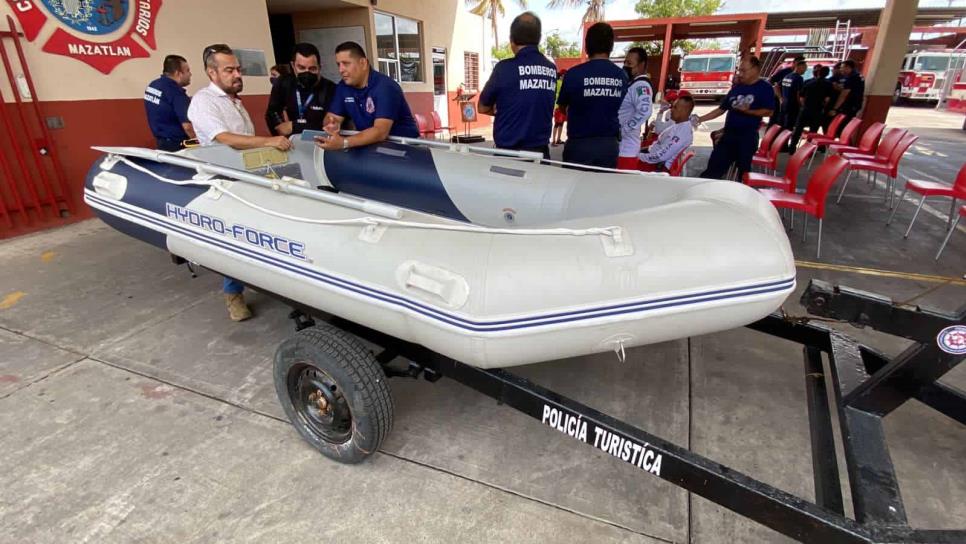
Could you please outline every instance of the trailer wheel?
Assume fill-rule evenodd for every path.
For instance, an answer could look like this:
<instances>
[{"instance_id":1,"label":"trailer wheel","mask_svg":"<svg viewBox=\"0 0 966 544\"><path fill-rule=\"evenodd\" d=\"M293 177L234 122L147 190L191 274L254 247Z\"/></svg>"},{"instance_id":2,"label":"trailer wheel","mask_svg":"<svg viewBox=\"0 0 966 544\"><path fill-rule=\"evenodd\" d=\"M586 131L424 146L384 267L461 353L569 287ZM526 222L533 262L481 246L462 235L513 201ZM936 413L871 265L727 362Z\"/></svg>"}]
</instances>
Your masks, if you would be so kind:
<instances>
[{"instance_id":1,"label":"trailer wheel","mask_svg":"<svg viewBox=\"0 0 966 544\"><path fill-rule=\"evenodd\" d=\"M373 356L357 338L326 323L300 331L282 342L276 350L274 364L274 380L277 396L287 416L301 436L324 455L338 462L350 464L361 462L379 448L391 429L393 418L393 403L385 374Z\"/></svg>"}]
</instances>

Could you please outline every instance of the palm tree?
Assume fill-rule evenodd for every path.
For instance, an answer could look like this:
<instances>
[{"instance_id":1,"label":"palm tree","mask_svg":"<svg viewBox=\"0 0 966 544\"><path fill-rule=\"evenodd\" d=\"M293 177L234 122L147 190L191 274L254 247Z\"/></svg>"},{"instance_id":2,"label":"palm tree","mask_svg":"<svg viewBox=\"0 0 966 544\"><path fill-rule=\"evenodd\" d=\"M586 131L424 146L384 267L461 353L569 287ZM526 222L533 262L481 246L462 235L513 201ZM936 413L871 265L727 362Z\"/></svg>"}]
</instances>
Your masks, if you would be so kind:
<instances>
[{"instance_id":1,"label":"palm tree","mask_svg":"<svg viewBox=\"0 0 966 544\"><path fill-rule=\"evenodd\" d=\"M468 4L477 4L470 10L473 14L488 18L491 22L494 40L496 48L499 48L498 29L497 23L499 16L505 15L505 9L503 0L466 0ZM527 0L515 0L520 7L526 9L527 7Z\"/></svg>"},{"instance_id":2,"label":"palm tree","mask_svg":"<svg viewBox=\"0 0 966 544\"><path fill-rule=\"evenodd\" d=\"M582 18L582 23L596 23L604 20L605 12L605 4L606 0L549 0L547 4L549 8L578 8L585 4L588 6Z\"/></svg>"}]
</instances>

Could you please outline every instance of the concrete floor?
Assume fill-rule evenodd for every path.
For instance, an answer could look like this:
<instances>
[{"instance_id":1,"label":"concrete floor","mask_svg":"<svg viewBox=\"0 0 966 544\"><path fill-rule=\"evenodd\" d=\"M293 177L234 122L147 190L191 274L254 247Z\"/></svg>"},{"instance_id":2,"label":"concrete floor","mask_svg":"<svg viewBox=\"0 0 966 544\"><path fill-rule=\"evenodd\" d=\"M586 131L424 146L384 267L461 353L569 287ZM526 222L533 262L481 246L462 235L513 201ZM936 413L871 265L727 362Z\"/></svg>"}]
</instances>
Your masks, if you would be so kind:
<instances>
[{"instance_id":1,"label":"concrete floor","mask_svg":"<svg viewBox=\"0 0 966 544\"><path fill-rule=\"evenodd\" d=\"M226 319L217 277L204 272L194 280L159 251L116 232L95 220L0 244L0 487L0 542L290 542L309 537L321 542L787 542L782 536L570 439L454 382L390 381L396 406L395 428L381 451L361 466L340 466L314 453L285 421L272 387L271 360L275 345L293 332L284 306L255 292L249 297L258 318L238 325ZM745 328L631 350L624 365L608 354L522 367L520 375L804 498L813 496L800 348ZM955 234L941 262L931 260L944 232L944 219L925 213L908 240L901 235L914 207L906 202L892 227L884 227L883 191L854 181L841 205L829 207L821 262L960 278L966 270L966 231ZM911 401L886 419L886 428L911 525L932 528L966 528L966 428ZM903 175L948 181L960 165L966 139L960 117L902 107L893 111L890 124L909 123L922 138L902 166ZM800 292L810 278L819 278L908 300L937 285L931 282L799 267ZM965 287L946 284L916 300L950 312L966 300ZM840 326L884 352L897 354L905 343L877 333ZM814 228L806 243L795 231L792 244L800 260L814 261ZM966 368L957 368L943 381L966 389ZM692 173L702 170L709 150L700 148ZM800 315L797 292L784 307Z\"/></svg>"}]
</instances>

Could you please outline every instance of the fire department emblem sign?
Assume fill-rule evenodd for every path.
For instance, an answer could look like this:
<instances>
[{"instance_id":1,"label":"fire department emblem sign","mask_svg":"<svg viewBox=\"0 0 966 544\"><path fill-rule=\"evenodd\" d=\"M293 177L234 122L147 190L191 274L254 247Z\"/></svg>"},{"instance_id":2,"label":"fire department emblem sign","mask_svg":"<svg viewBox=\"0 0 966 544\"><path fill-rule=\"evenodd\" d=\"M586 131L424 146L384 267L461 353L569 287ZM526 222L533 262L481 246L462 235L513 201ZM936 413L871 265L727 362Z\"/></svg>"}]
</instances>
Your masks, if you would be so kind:
<instances>
[{"instance_id":1,"label":"fire department emblem sign","mask_svg":"<svg viewBox=\"0 0 966 544\"><path fill-rule=\"evenodd\" d=\"M966 354L966 326L962 325L956 325L945 328L941 331L937 337L937 344L944 352L956 355L961 355Z\"/></svg>"},{"instance_id":2,"label":"fire department emblem sign","mask_svg":"<svg viewBox=\"0 0 966 544\"><path fill-rule=\"evenodd\" d=\"M44 52L76 58L107 75L126 60L151 57L150 51L157 48L155 36L155 22L163 0L6 0L19 21L26 39L36 41L50 19L54 30L48 33L42 48Z\"/></svg>"}]
</instances>

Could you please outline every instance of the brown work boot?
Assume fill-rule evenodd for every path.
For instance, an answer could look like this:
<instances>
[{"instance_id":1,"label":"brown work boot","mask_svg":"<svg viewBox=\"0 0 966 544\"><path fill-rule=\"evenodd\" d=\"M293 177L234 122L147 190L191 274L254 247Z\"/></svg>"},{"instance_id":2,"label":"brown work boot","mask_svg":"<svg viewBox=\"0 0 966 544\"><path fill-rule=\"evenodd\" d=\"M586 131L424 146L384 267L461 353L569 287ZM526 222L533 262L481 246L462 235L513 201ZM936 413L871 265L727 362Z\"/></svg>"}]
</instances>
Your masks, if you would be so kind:
<instances>
[{"instance_id":1,"label":"brown work boot","mask_svg":"<svg viewBox=\"0 0 966 544\"><path fill-rule=\"evenodd\" d=\"M246 304L242 294L225 294L226 305L227 305L229 316L231 320L237 322L246 320L252 317L252 312Z\"/></svg>"}]
</instances>

